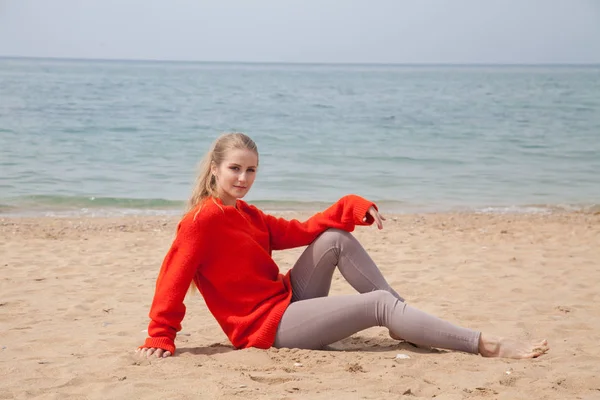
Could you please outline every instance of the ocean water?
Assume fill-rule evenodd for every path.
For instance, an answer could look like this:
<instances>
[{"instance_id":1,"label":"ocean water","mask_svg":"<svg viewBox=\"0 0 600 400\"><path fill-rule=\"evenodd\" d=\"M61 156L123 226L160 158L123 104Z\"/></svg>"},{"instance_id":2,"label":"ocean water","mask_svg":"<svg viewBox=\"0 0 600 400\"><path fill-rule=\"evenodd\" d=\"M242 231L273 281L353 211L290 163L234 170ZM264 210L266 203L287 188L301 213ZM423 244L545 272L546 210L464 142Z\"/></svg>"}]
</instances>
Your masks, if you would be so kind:
<instances>
[{"instance_id":1,"label":"ocean water","mask_svg":"<svg viewBox=\"0 0 600 400\"><path fill-rule=\"evenodd\" d=\"M545 212L558 209L597 210L600 199L600 66L431 66L260 64L13 59L0 59L0 215L103 215L180 213L192 187L198 162L220 132L243 131L255 139L261 152L258 178L246 200L268 210L310 210L322 208L347 193L356 193L378 202L384 212L460 211L497 212Z\"/></svg>"}]
</instances>

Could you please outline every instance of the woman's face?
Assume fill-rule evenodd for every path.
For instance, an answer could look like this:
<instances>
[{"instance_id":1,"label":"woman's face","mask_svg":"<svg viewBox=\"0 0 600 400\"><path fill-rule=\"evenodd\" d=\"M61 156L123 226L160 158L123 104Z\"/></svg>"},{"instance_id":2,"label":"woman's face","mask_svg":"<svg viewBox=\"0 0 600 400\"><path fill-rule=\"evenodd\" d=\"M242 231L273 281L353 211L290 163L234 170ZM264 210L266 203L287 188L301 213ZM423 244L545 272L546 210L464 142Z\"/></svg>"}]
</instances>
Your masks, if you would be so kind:
<instances>
[{"instance_id":1,"label":"woman's face","mask_svg":"<svg viewBox=\"0 0 600 400\"><path fill-rule=\"evenodd\" d=\"M235 206L236 200L242 198L247 194L254 182L258 166L258 157L253 151L246 149L234 149L226 152L223 162L218 166L214 164L211 168L212 174L216 177L217 191L219 197L225 205Z\"/></svg>"}]
</instances>

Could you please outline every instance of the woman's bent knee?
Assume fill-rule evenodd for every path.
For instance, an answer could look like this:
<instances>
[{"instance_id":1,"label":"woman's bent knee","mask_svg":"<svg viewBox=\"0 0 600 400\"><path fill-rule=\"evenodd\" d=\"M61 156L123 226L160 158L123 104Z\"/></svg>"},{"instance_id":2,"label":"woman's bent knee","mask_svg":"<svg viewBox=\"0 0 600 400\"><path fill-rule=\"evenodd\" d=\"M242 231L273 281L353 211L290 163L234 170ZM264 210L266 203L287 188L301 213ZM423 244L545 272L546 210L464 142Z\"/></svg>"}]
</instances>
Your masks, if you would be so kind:
<instances>
[{"instance_id":1,"label":"woman's bent knee","mask_svg":"<svg viewBox=\"0 0 600 400\"><path fill-rule=\"evenodd\" d=\"M376 290L360 295L364 296L366 309L369 310L376 325L389 327L390 322L392 318L392 314L399 301L395 296L388 291L384 290Z\"/></svg>"},{"instance_id":2,"label":"woman's bent knee","mask_svg":"<svg viewBox=\"0 0 600 400\"><path fill-rule=\"evenodd\" d=\"M398 300L393 294L386 290L381 289L379 290L375 290L371 292L363 294L368 295L374 299L375 300L379 302L385 303L394 302Z\"/></svg>"},{"instance_id":3,"label":"woman's bent knee","mask_svg":"<svg viewBox=\"0 0 600 400\"><path fill-rule=\"evenodd\" d=\"M323 241L328 241L332 243L342 243L345 241L353 241L355 240L354 236L350 233L346 231L335 228L329 228L323 232L316 240Z\"/></svg>"}]
</instances>

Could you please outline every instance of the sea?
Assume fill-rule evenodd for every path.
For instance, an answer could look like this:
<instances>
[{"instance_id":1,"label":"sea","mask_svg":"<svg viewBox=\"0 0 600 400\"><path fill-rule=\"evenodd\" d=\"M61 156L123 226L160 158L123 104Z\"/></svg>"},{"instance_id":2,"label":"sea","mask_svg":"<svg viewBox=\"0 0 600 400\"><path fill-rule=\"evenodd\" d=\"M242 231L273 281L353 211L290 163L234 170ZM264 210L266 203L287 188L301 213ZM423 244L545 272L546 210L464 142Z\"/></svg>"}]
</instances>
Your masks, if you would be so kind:
<instances>
[{"instance_id":1,"label":"sea","mask_svg":"<svg viewBox=\"0 0 600 400\"><path fill-rule=\"evenodd\" d=\"M600 212L600 65L380 65L232 63L0 58L0 216L76 216L181 215L191 192L199 162L219 133L237 131L250 135L258 145L260 161L256 182L245 200L269 212L318 211L351 192L377 202L382 213L461 212L496 213L544 213L562 211Z\"/></svg>"}]
</instances>

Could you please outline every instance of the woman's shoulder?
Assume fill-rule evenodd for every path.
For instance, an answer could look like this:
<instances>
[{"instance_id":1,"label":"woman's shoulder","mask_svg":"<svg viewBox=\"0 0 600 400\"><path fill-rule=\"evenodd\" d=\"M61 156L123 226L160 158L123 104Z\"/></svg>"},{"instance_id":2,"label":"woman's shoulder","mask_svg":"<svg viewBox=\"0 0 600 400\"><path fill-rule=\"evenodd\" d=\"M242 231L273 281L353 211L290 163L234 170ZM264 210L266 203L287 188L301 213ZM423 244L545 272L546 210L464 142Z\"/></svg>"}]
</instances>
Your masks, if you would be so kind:
<instances>
[{"instance_id":1,"label":"woman's shoulder","mask_svg":"<svg viewBox=\"0 0 600 400\"><path fill-rule=\"evenodd\" d=\"M255 214L260 215L264 214L257 206L250 204L249 204L243 200L239 199L237 201L237 206L239 210L250 214Z\"/></svg>"},{"instance_id":2,"label":"woman's shoulder","mask_svg":"<svg viewBox=\"0 0 600 400\"><path fill-rule=\"evenodd\" d=\"M209 198L204 200L194 207L192 208L184 215L179 224L180 226L195 227L203 227L214 224L217 221L223 219L224 213L222 208L213 199Z\"/></svg>"}]
</instances>

